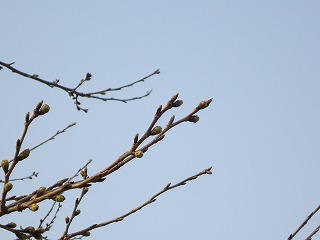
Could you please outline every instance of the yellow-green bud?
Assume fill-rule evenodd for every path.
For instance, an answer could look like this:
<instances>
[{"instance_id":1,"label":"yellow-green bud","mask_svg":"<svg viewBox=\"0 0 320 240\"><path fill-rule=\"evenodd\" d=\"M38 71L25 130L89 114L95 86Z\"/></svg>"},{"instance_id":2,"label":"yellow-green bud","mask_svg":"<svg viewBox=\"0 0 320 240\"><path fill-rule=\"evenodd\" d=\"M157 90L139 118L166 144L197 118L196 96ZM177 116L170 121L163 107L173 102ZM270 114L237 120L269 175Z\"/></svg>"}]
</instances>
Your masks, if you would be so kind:
<instances>
[{"instance_id":1,"label":"yellow-green bud","mask_svg":"<svg viewBox=\"0 0 320 240\"><path fill-rule=\"evenodd\" d=\"M89 232L85 232L81 235L86 237L90 236L90 232L88 231Z\"/></svg>"},{"instance_id":2,"label":"yellow-green bud","mask_svg":"<svg viewBox=\"0 0 320 240\"><path fill-rule=\"evenodd\" d=\"M20 161L27 158L28 157L30 153L30 149L26 149L24 150L20 153L18 157L18 161Z\"/></svg>"},{"instance_id":3,"label":"yellow-green bud","mask_svg":"<svg viewBox=\"0 0 320 240\"><path fill-rule=\"evenodd\" d=\"M39 208L38 204L34 203L32 204L29 206L28 205L29 210L33 211L34 212L38 210Z\"/></svg>"},{"instance_id":4,"label":"yellow-green bud","mask_svg":"<svg viewBox=\"0 0 320 240\"><path fill-rule=\"evenodd\" d=\"M4 190L7 192L9 192L13 187L12 183L9 182L4 185Z\"/></svg>"},{"instance_id":5,"label":"yellow-green bud","mask_svg":"<svg viewBox=\"0 0 320 240\"><path fill-rule=\"evenodd\" d=\"M57 202L63 202L65 199L66 198L62 195L59 195L55 196L54 200Z\"/></svg>"},{"instance_id":6,"label":"yellow-green bud","mask_svg":"<svg viewBox=\"0 0 320 240\"><path fill-rule=\"evenodd\" d=\"M206 101L205 100L200 102L198 106L196 107L199 109L203 109L208 107L212 101L212 99L210 99Z\"/></svg>"},{"instance_id":7,"label":"yellow-green bud","mask_svg":"<svg viewBox=\"0 0 320 240\"><path fill-rule=\"evenodd\" d=\"M9 228L14 228L18 225L16 223L12 222L9 223L5 225L5 226Z\"/></svg>"},{"instance_id":8,"label":"yellow-green bud","mask_svg":"<svg viewBox=\"0 0 320 240\"><path fill-rule=\"evenodd\" d=\"M161 133L162 131L162 127L161 126L158 126L154 127L151 131L151 135L157 135Z\"/></svg>"},{"instance_id":9,"label":"yellow-green bud","mask_svg":"<svg viewBox=\"0 0 320 240\"><path fill-rule=\"evenodd\" d=\"M39 115L43 115L49 112L50 108L49 105L46 104L42 105L42 106L39 111Z\"/></svg>"},{"instance_id":10,"label":"yellow-green bud","mask_svg":"<svg viewBox=\"0 0 320 240\"><path fill-rule=\"evenodd\" d=\"M7 173L8 172L9 162L9 161L5 159L6 160L2 160L1 162L1 166L4 172Z\"/></svg>"},{"instance_id":11,"label":"yellow-green bud","mask_svg":"<svg viewBox=\"0 0 320 240\"><path fill-rule=\"evenodd\" d=\"M193 122L194 123L198 122L200 118L198 117L200 116L194 115L193 115L189 117L188 120L189 122Z\"/></svg>"},{"instance_id":12,"label":"yellow-green bud","mask_svg":"<svg viewBox=\"0 0 320 240\"><path fill-rule=\"evenodd\" d=\"M139 150L140 151L137 151L134 153L135 157L140 158L144 157L143 156L143 151Z\"/></svg>"},{"instance_id":13,"label":"yellow-green bud","mask_svg":"<svg viewBox=\"0 0 320 240\"><path fill-rule=\"evenodd\" d=\"M41 187L37 190L36 196L37 194L37 197L41 196L45 193L46 189L47 188L43 186Z\"/></svg>"}]
</instances>

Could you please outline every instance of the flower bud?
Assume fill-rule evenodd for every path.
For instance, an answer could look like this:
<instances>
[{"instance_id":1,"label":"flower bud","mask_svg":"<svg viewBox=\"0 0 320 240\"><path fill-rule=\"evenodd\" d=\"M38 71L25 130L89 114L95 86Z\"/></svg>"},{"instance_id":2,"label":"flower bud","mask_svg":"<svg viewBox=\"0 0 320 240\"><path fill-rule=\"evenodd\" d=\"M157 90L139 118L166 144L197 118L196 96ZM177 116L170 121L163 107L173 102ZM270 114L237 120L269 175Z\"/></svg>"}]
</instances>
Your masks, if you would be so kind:
<instances>
[{"instance_id":1,"label":"flower bud","mask_svg":"<svg viewBox=\"0 0 320 240\"><path fill-rule=\"evenodd\" d=\"M37 194L37 197L41 196L45 193L46 189L47 188L43 186L41 187L37 190L36 196Z\"/></svg>"},{"instance_id":2,"label":"flower bud","mask_svg":"<svg viewBox=\"0 0 320 240\"><path fill-rule=\"evenodd\" d=\"M183 101L181 100L175 100L177 101L173 102L172 106L175 107L180 107L183 103Z\"/></svg>"},{"instance_id":3,"label":"flower bud","mask_svg":"<svg viewBox=\"0 0 320 240\"><path fill-rule=\"evenodd\" d=\"M144 157L143 156L143 151L139 150L140 151L137 151L134 153L135 157L140 158Z\"/></svg>"},{"instance_id":4,"label":"flower bud","mask_svg":"<svg viewBox=\"0 0 320 240\"><path fill-rule=\"evenodd\" d=\"M13 187L12 183L9 182L4 185L4 190L7 192L9 192Z\"/></svg>"},{"instance_id":5,"label":"flower bud","mask_svg":"<svg viewBox=\"0 0 320 240\"><path fill-rule=\"evenodd\" d=\"M65 223L68 224L70 220L70 218L68 217L65 218Z\"/></svg>"},{"instance_id":6,"label":"flower bud","mask_svg":"<svg viewBox=\"0 0 320 240\"><path fill-rule=\"evenodd\" d=\"M90 236L90 232L88 231L86 232L85 232L81 235L86 237Z\"/></svg>"},{"instance_id":7,"label":"flower bud","mask_svg":"<svg viewBox=\"0 0 320 240\"><path fill-rule=\"evenodd\" d=\"M9 162L9 161L5 159L6 160L2 160L1 162L1 166L5 174L6 173L8 172Z\"/></svg>"},{"instance_id":8,"label":"flower bud","mask_svg":"<svg viewBox=\"0 0 320 240\"><path fill-rule=\"evenodd\" d=\"M212 101L212 99L210 99L206 101L205 100L200 102L198 106L196 107L199 109L203 109L208 107Z\"/></svg>"},{"instance_id":9,"label":"flower bud","mask_svg":"<svg viewBox=\"0 0 320 240\"><path fill-rule=\"evenodd\" d=\"M38 204L34 203L32 204L29 206L28 205L29 210L33 211L34 212L38 210L39 208Z\"/></svg>"},{"instance_id":10,"label":"flower bud","mask_svg":"<svg viewBox=\"0 0 320 240\"><path fill-rule=\"evenodd\" d=\"M35 232L35 228L33 226L29 226L25 228L24 231L30 234L31 234Z\"/></svg>"},{"instance_id":11,"label":"flower bud","mask_svg":"<svg viewBox=\"0 0 320 240\"><path fill-rule=\"evenodd\" d=\"M9 223L5 225L5 226L9 228L14 228L18 225L16 223L12 222Z\"/></svg>"},{"instance_id":12,"label":"flower bud","mask_svg":"<svg viewBox=\"0 0 320 240\"><path fill-rule=\"evenodd\" d=\"M151 135L157 135L161 133L162 131L162 127L161 126L158 126L154 127L151 131Z\"/></svg>"},{"instance_id":13,"label":"flower bud","mask_svg":"<svg viewBox=\"0 0 320 240\"><path fill-rule=\"evenodd\" d=\"M76 216L78 216L81 212L81 210L79 209L77 209L74 214Z\"/></svg>"},{"instance_id":14,"label":"flower bud","mask_svg":"<svg viewBox=\"0 0 320 240\"><path fill-rule=\"evenodd\" d=\"M49 112L50 108L49 105L46 104L42 105L42 106L39 111L39 115L43 115Z\"/></svg>"},{"instance_id":15,"label":"flower bud","mask_svg":"<svg viewBox=\"0 0 320 240\"><path fill-rule=\"evenodd\" d=\"M66 199L65 198L64 196L60 194L60 195L55 196L54 199L56 202L62 202Z\"/></svg>"},{"instance_id":16,"label":"flower bud","mask_svg":"<svg viewBox=\"0 0 320 240\"><path fill-rule=\"evenodd\" d=\"M30 153L30 149L26 149L24 150L20 153L18 157L18 161L20 161L27 158L28 157Z\"/></svg>"},{"instance_id":17,"label":"flower bud","mask_svg":"<svg viewBox=\"0 0 320 240\"><path fill-rule=\"evenodd\" d=\"M194 123L198 122L200 118L198 117L200 116L194 115L193 115L189 117L188 120L189 122L193 122Z\"/></svg>"}]
</instances>

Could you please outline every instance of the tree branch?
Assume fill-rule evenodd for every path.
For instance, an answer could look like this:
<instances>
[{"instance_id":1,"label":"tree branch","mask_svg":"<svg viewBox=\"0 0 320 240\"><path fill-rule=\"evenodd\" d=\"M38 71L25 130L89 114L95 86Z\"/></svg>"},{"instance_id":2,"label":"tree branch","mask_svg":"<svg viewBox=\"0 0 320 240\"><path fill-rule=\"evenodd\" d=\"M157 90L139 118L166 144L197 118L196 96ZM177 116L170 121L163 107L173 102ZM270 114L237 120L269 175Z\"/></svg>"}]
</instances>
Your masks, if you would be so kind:
<instances>
[{"instance_id":1,"label":"tree branch","mask_svg":"<svg viewBox=\"0 0 320 240\"><path fill-rule=\"evenodd\" d=\"M60 80L56 79L55 81L48 81L40 78L38 74L30 74L19 70L13 67L14 62L10 63L5 63L0 60L0 65L6 68L19 75L36 81L46 85L53 88L58 88L64 91L73 99L77 109L87 113L88 109L82 108L80 103L79 98L91 98L104 101L119 101L125 103L135 100L143 98L149 95L152 90L148 91L143 95L125 99L110 97L103 97L108 92L114 91L118 91L132 86L138 83L143 82L147 79L153 76L153 75L160 74L159 68L152 73L144 77L139 80L133 82L119 87L113 88L109 88L102 90L91 92L85 93L87 92L79 92L78 89L85 81L90 81L92 76L91 73L87 73L84 79L81 79L77 86L73 88L63 86L63 85L59 84ZM0 70L3 68L1 67Z\"/></svg>"}]
</instances>

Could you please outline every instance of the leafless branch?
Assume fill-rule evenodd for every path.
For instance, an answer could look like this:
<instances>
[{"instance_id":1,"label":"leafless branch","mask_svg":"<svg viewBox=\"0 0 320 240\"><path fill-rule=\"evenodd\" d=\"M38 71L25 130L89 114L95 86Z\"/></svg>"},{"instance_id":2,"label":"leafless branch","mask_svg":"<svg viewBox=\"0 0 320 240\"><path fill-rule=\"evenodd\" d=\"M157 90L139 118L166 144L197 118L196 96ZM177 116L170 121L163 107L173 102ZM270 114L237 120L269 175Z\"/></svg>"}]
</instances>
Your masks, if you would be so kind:
<instances>
[{"instance_id":1,"label":"leafless branch","mask_svg":"<svg viewBox=\"0 0 320 240\"><path fill-rule=\"evenodd\" d=\"M303 222L297 229L294 233L290 234L289 238L287 239L289 240L293 239L296 235L308 222L320 209L320 205L312 212L311 212ZM315 231L314 235L316 233Z\"/></svg>"},{"instance_id":2,"label":"leafless branch","mask_svg":"<svg viewBox=\"0 0 320 240\"><path fill-rule=\"evenodd\" d=\"M103 227L112 223L119 222L123 220L127 217L131 215L157 200L157 197L163 194L168 191L173 189L184 185L188 182L197 178L202 175L208 174L212 174L212 170L211 172L212 167L210 167L198 173L179 182L173 185L171 185L171 183L167 184L163 189L155 194L145 202L139 206L124 214L111 220L97 224L94 224L88 227L76 232L67 235L65 234L58 240L67 240L73 237L81 235L85 236L86 235L92 230L98 228Z\"/></svg>"},{"instance_id":3,"label":"leafless branch","mask_svg":"<svg viewBox=\"0 0 320 240\"><path fill-rule=\"evenodd\" d=\"M53 81L48 81L40 78L38 74L30 74L19 70L13 67L14 62L10 63L7 63L0 61L0 66L2 66L21 76L31 79L46 85L50 87L60 89L64 91L73 99L77 109L87 113L88 109L82 108L79 98L91 98L104 101L118 101L126 103L127 102L143 98L147 96L151 93L151 90L146 92L146 94L140 96L129 98L124 99L111 97L104 97L108 92L121 90L125 88L130 87L138 83L143 82L147 79L153 76L153 75L160 74L159 68L152 73L144 77L139 80L133 82L119 87L113 88L109 88L102 90L91 92L78 92L78 88L83 85L84 82L90 81L92 76L91 73L87 73L84 79L81 79L77 86L73 88L63 86L63 85L59 84L60 80L57 79Z\"/></svg>"}]
</instances>

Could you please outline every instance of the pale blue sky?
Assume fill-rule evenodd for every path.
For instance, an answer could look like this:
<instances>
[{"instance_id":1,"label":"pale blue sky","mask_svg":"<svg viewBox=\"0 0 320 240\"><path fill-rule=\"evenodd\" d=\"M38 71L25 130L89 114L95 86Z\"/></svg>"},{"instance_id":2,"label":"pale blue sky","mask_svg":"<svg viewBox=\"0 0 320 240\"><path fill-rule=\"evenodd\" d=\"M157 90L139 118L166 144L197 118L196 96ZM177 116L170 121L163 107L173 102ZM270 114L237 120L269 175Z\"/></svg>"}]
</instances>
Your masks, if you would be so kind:
<instances>
[{"instance_id":1,"label":"pale blue sky","mask_svg":"<svg viewBox=\"0 0 320 240\"><path fill-rule=\"evenodd\" d=\"M52 107L49 115L39 119L31 128L24 147L32 147L72 122L77 122L77 126L33 153L27 162L18 166L16 176L23 176L35 171L41 172L37 180L14 184L16 194L48 184L61 178L70 176L89 159L93 159L89 172L93 174L128 149L136 132L142 133L148 125L158 105L163 104L178 91L185 104L174 113L178 117L187 113L203 99L214 98L211 107L200 113L199 124L186 124L172 131L165 140L147 152L143 158L132 163L100 185L93 186L81 207L83 214L74 225L75 229L118 216L142 203L168 183L178 181L212 165L214 173L160 197L156 202L120 223L92 232L92 239L182 239L186 240L201 239L285 239L319 203L318 189L320 149L320 78L320 2L315 0L303 1L234 1L103 1L78 1L31 2L11 1L2 4L0 10L1 28L0 49L2 62L16 62L15 67L26 72L39 74L44 79L52 80L59 78L62 84L72 87L90 71L93 75L92 81L83 87L83 91L114 87L134 81L160 68L161 74L150 79L145 83L115 94L115 97L127 97L144 94L146 90L154 89L150 97L127 104L82 100L83 106L90 109L88 114L77 112L72 102L65 93L15 75L5 69L0 72L1 136L0 158L12 158L16 139L22 134L24 113L32 110L37 102L42 99ZM60 235L65 216L69 214L74 195L67 195L67 202L63 208L59 220L49 236L53 239ZM15 215L23 226L37 221L47 208L40 206L39 215L26 213ZM299 238L306 237L318 223L319 216ZM14 238L1 230L1 240ZM2 224L12 220L9 216L0 220Z\"/></svg>"}]
</instances>

